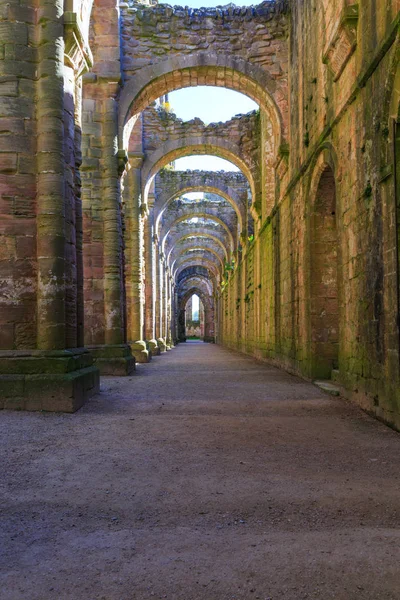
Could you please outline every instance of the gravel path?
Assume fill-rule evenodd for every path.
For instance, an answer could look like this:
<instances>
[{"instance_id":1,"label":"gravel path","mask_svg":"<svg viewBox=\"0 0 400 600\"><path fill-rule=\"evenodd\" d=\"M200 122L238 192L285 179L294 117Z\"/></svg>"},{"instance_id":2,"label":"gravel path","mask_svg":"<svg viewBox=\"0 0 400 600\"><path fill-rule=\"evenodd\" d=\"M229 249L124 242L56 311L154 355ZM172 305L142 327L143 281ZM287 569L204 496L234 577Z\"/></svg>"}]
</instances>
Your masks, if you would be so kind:
<instances>
[{"instance_id":1,"label":"gravel path","mask_svg":"<svg viewBox=\"0 0 400 600\"><path fill-rule=\"evenodd\" d=\"M1 457L0 592L1 600L140 600L150 598L174 600L331 600L400 600L400 435L370 418L343 400L327 396L314 386L274 368L256 362L213 345L188 342L138 368L133 378L102 378L102 392L75 415L0 412Z\"/></svg>"}]
</instances>

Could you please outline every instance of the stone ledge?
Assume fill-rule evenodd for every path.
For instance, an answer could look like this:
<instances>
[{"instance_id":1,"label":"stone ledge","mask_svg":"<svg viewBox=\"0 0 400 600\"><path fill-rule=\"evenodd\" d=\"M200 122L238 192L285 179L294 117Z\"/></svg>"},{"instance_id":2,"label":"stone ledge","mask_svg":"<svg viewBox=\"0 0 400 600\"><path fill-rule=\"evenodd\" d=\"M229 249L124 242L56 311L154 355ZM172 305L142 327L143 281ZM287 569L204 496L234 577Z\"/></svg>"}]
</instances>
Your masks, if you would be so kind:
<instances>
[{"instance_id":1,"label":"stone ledge","mask_svg":"<svg viewBox=\"0 0 400 600\"><path fill-rule=\"evenodd\" d=\"M330 381L320 380L315 380L313 383L319 388L323 391L333 396L339 396L341 395L341 391L339 386L334 384Z\"/></svg>"},{"instance_id":2,"label":"stone ledge","mask_svg":"<svg viewBox=\"0 0 400 600\"><path fill-rule=\"evenodd\" d=\"M0 354L0 373L6 375L37 375L50 374L59 375L71 373L81 369L87 368L93 365L93 356L86 350L77 349L72 351L36 352L38 353L10 352Z\"/></svg>"}]
</instances>

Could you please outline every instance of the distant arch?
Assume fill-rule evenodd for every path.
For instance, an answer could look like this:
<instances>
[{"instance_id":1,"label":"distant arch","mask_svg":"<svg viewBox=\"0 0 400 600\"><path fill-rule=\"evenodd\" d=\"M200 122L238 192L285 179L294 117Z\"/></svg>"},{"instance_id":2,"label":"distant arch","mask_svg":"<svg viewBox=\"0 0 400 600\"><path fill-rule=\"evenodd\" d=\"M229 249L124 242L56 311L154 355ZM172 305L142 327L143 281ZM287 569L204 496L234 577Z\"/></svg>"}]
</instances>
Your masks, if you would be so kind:
<instances>
[{"instance_id":1,"label":"distant arch","mask_svg":"<svg viewBox=\"0 0 400 600\"><path fill-rule=\"evenodd\" d=\"M225 247L219 238L209 233L201 233L197 234L189 233L181 236L174 240L174 245L169 251L167 255L168 260L171 255L175 246L181 244L186 240L190 238L203 239L201 238L212 240L221 249L226 260L228 259L228 254Z\"/></svg>"},{"instance_id":2,"label":"distant arch","mask_svg":"<svg viewBox=\"0 0 400 600\"><path fill-rule=\"evenodd\" d=\"M188 193L200 192L212 193L221 197L229 203L235 211L238 218L239 231L243 231L243 208L248 208L246 207L242 208L240 200L234 192L234 190L228 188L228 186L222 185L220 187L207 185L202 186L196 185L186 185L181 187L168 197L164 199L161 205L155 207L159 210L156 219L156 230L158 230L160 219L170 203L178 197Z\"/></svg>"},{"instance_id":3,"label":"distant arch","mask_svg":"<svg viewBox=\"0 0 400 600\"><path fill-rule=\"evenodd\" d=\"M246 178L248 182L253 200L254 201L259 190L257 189L254 174L251 168L240 156L240 151L236 144L227 140L215 138L212 142L209 138L206 143L201 137L192 137L174 140L170 140L162 145L147 158L143 166L144 198L146 202L155 175L164 167L171 162L183 157L193 155L212 155L226 160L237 166Z\"/></svg>"},{"instance_id":4,"label":"distant arch","mask_svg":"<svg viewBox=\"0 0 400 600\"><path fill-rule=\"evenodd\" d=\"M226 233L230 242L231 250L232 252L235 247L234 238L228 226L218 217L214 215L203 212L198 213L191 213L182 216L176 219L171 225L168 230L164 235L161 240L161 244L162 250L165 254L165 247L168 236L173 228L177 225L186 221L189 221L193 218L203 219L209 221L217 223Z\"/></svg>"}]
</instances>

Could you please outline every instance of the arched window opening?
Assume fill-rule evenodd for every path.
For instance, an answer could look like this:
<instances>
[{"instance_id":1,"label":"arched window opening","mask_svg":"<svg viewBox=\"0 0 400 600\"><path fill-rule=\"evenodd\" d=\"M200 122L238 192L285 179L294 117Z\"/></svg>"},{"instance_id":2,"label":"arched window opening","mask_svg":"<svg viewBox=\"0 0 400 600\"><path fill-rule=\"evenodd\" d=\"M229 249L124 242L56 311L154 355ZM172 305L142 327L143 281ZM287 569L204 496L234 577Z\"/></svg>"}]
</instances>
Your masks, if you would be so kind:
<instances>
[{"instance_id":1,"label":"arched window opening","mask_svg":"<svg viewBox=\"0 0 400 600\"><path fill-rule=\"evenodd\" d=\"M311 224L311 316L312 374L315 379L331 379L332 371L338 368L339 326L338 269L338 247L336 217L336 188L334 174L330 166L326 166L320 178L317 190Z\"/></svg>"},{"instance_id":2,"label":"arched window opening","mask_svg":"<svg viewBox=\"0 0 400 600\"><path fill-rule=\"evenodd\" d=\"M185 335L187 340L197 340L204 339L204 309L203 304L197 294L193 294L186 304L185 319Z\"/></svg>"}]
</instances>

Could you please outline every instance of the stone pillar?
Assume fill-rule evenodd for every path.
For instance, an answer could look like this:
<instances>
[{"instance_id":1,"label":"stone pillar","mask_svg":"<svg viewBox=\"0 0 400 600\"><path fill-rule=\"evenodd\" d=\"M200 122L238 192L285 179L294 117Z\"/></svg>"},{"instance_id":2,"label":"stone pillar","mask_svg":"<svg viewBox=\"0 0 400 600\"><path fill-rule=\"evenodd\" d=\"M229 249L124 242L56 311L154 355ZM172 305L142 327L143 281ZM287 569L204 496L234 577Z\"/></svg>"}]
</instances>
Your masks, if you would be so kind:
<instances>
[{"instance_id":1,"label":"stone pillar","mask_svg":"<svg viewBox=\"0 0 400 600\"><path fill-rule=\"evenodd\" d=\"M93 4L91 14L92 29L95 33L91 41L93 56L93 69L83 80L82 151L83 254L84 260L85 341L94 356L102 374L109 375L130 375L134 369L134 361L129 347L126 343L123 268L123 247L121 187L121 176L125 167L127 156L118 152L117 129L118 96L121 76L120 57L119 7L117 0L97 0Z\"/></svg>"},{"instance_id":2,"label":"stone pillar","mask_svg":"<svg viewBox=\"0 0 400 600\"><path fill-rule=\"evenodd\" d=\"M157 275L157 284L156 309L156 323L157 343L160 349L160 352L164 352L167 350L164 332L164 284L165 280L164 269L164 261L165 259L158 246Z\"/></svg>"},{"instance_id":3,"label":"stone pillar","mask_svg":"<svg viewBox=\"0 0 400 600\"><path fill-rule=\"evenodd\" d=\"M154 318L155 326L155 335L157 342L161 334L160 329L160 268L159 245L157 236L155 233L154 238L154 253L155 259L154 264L155 270L154 268L155 294L155 320Z\"/></svg>"},{"instance_id":4,"label":"stone pillar","mask_svg":"<svg viewBox=\"0 0 400 600\"><path fill-rule=\"evenodd\" d=\"M77 347L79 340L77 321L79 294L77 288L77 227L74 191L74 79L79 76L67 62L64 70L64 55L68 62L70 48L64 43L63 0L40 0L29 7L26 2L23 11L17 2L8 2L6 9L8 13L2 29L2 41L9 43L8 52L24 58L10 62L8 68L14 64L19 81L12 99L13 135L8 136L9 151L17 157L15 176L6 180L8 197L13 198L17 210L7 213L7 234L14 233L16 256L29 257L24 269L7 256L13 270L14 287L11 297L6 290L0 310L12 327L0 334L0 373L0 395L2 408L74 412L99 389L99 374L88 351ZM74 58L86 50L77 43L74 49ZM32 110L34 97L36 101L36 111ZM6 234L5 245L12 236ZM10 330L14 335L5 338ZM6 101L5 107L6 115L9 105ZM22 132L22 139L14 134ZM68 185L73 193L66 193ZM23 126L16 129L19 120ZM28 21L21 21L23 14ZM72 151L70 162L67 154Z\"/></svg>"},{"instance_id":5,"label":"stone pillar","mask_svg":"<svg viewBox=\"0 0 400 600\"><path fill-rule=\"evenodd\" d=\"M163 290L163 334L162 336L165 342L166 350L170 350L170 347L168 343L168 268L166 264L166 260L164 258L164 267Z\"/></svg>"},{"instance_id":6,"label":"stone pillar","mask_svg":"<svg viewBox=\"0 0 400 600\"><path fill-rule=\"evenodd\" d=\"M167 349L171 349L173 347L172 330L172 296L171 275L168 267L166 274L166 341Z\"/></svg>"},{"instance_id":7,"label":"stone pillar","mask_svg":"<svg viewBox=\"0 0 400 600\"><path fill-rule=\"evenodd\" d=\"M154 197L149 197L148 200L149 213L144 224L144 243L145 247L144 251L145 263L145 338L152 356L159 355L160 351L156 339L156 311L156 260L154 242Z\"/></svg>"},{"instance_id":8,"label":"stone pillar","mask_svg":"<svg viewBox=\"0 0 400 600\"><path fill-rule=\"evenodd\" d=\"M176 319L175 298L176 300L175 285L171 274L169 279L170 301L170 337L171 341L170 343L171 347L174 347L176 340Z\"/></svg>"},{"instance_id":9,"label":"stone pillar","mask_svg":"<svg viewBox=\"0 0 400 600\"><path fill-rule=\"evenodd\" d=\"M84 143L83 168L84 172L82 191L84 218L84 260L85 276L84 280L85 308L85 340L95 359L102 375L129 375L134 371L135 362L125 336L124 309L123 249L121 186L121 176L126 163L126 157L119 154L117 146L117 102L110 94L116 86L102 83L92 85L84 84L84 118L83 127ZM87 96L94 96L96 100L87 100Z\"/></svg>"},{"instance_id":10,"label":"stone pillar","mask_svg":"<svg viewBox=\"0 0 400 600\"><path fill-rule=\"evenodd\" d=\"M127 323L127 337L132 353L137 361L143 363L149 362L151 355L148 351L143 337L144 333L144 263L143 259L144 243L144 233L143 228L144 220L147 216L147 210L141 202L141 168L143 161L143 156L130 153L129 158L129 166L124 182L125 230L125 261L126 283Z\"/></svg>"},{"instance_id":11,"label":"stone pillar","mask_svg":"<svg viewBox=\"0 0 400 600\"><path fill-rule=\"evenodd\" d=\"M183 306L182 298L178 297L177 308L177 333L178 339L180 343L186 342L186 307Z\"/></svg>"},{"instance_id":12,"label":"stone pillar","mask_svg":"<svg viewBox=\"0 0 400 600\"><path fill-rule=\"evenodd\" d=\"M174 282L173 284L173 295L174 293L173 300L173 335L174 345L178 344L180 340L179 331L179 301L177 288Z\"/></svg>"}]
</instances>

